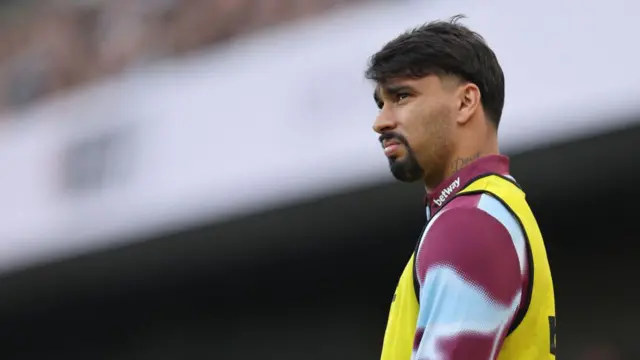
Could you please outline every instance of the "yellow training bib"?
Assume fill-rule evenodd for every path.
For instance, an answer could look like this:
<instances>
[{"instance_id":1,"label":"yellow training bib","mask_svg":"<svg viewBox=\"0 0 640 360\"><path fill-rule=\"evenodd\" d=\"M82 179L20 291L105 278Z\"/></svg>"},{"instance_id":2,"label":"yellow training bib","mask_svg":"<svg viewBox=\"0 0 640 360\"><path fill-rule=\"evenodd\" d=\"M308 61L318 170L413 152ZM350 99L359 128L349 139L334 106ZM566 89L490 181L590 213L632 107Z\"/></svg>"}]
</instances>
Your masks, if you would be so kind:
<instances>
[{"instance_id":1,"label":"yellow training bib","mask_svg":"<svg viewBox=\"0 0 640 360\"><path fill-rule=\"evenodd\" d=\"M527 239L529 260L529 288L526 295L529 297L524 308L520 309L508 334L499 352L498 360L544 360L555 359L556 338L555 331L556 324L554 294L551 274L543 239L535 218L526 201L524 192L513 182L498 175L488 175L472 181L454 197L476 194L488 194L499 200L517 219ZM409 260L400 278L391 306L382 351L381 360L407 360L411 359L419 307L415 278L415 252Z\"/></svg>"}]
</instances>

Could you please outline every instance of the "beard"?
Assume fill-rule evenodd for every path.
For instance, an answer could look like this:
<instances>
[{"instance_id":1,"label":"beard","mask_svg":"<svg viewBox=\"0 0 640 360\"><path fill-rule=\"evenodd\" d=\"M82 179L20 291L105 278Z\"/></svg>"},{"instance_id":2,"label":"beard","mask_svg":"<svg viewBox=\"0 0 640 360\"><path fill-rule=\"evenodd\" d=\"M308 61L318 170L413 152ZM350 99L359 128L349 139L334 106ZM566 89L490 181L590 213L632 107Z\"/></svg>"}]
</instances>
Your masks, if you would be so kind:
<instances>
[{"instance_id":1,"label":"beard","mask_svg":"<svg viewBox=\"0 0 640 360\"><path fill-rule=\"evenodd\" d=\"M420 180L424 177L425 172L419 163L414 151L413 151L405 137L397 133L390 132L384 134L380 137L380 141L393 139L398 141L405 147L406 152L403 158L391 157L388 160L391 173L397 180L410 183Z\"/></svg>"}]
</instances>

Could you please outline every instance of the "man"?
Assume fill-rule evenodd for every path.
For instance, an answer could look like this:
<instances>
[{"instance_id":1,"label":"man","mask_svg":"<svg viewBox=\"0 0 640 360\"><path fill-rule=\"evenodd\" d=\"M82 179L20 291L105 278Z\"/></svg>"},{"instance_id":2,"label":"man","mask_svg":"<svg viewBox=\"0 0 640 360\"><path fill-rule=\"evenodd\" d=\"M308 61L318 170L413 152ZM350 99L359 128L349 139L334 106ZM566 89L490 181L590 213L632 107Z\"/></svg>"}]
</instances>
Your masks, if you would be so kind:
<instances>
[{"instance_id":1,"label":"man","mask_svg":"<svg viewBox=\"0 0 640 360\"><path fill-rule=\"evenodd\" d=\"M499 154L497 136L504 100L504 75L494 53L480 36L459 23L457 17L449 22L432 22L403 34L388 43L371 58L366 77L376 83L374 97L380 112L374 124L394 176L404 182L424 181L427 191L427 223L414 252L400 278L392 303L383 345L382 360L426 359L431 360L473 360L477 359L534 360L555 358L555 308L552 280L543 239L523 192L509 173L508 158Z\"/></svg>"}]
</instances>

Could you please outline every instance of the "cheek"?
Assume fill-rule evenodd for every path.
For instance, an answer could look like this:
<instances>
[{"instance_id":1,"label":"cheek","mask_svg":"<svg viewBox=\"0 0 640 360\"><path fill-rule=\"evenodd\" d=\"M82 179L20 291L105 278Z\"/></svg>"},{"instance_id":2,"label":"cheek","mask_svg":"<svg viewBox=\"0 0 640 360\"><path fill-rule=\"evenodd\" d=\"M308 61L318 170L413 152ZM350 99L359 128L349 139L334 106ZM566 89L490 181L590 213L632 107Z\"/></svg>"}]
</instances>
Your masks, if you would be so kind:
<instances>
[{"instance_id":1,"label":"cheek","mask_svg":"<svg viewBox=\"0 0 640 360\"><path fill-rule=\"evenodd\" d=\"M433 134L433 130L430 124L432 120L424 109L418 106L415 106L406 110L406 124L407 134L410 138L410 143L412 147L418 149L423 148L425 144L429 143L430 139Z\"/></svg>"},{"instance_id":2,"label":"cheek","mask_svg":"<svg viewBox=\"0 0 640 360\"><path fill-rule=\"evenodd\" d=\"M407 104L397 110L397 114L403 127L407 132L411 134L417 132L422 132L424 127L423 124L424 120L424 114L421 110L420 107L412 104Z\"/></svg>"}]
</instances>

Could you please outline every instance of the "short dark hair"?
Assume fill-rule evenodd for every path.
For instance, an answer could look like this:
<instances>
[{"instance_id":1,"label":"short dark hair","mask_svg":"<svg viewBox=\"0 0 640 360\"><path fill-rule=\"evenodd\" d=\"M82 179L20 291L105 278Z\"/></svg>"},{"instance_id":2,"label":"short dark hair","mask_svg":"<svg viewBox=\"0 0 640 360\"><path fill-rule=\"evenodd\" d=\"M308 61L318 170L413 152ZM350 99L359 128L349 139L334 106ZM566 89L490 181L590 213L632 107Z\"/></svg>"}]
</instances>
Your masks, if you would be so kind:
<instances>
[{"instance_id":1,"label":"short dark hair","mask_svg":"<svg viewBox=\"0 0 640 360\"><path fill-rule=\"evenodd\" d=\"M452 75L474 84L479 88L481 96L481 102L488 118L497 128L502 114L505 93L504 88L504 74L494 52L490 49L483 37L457 22L465 16L457 15L447 21L438 21L430 22L405 32L386 44L382 49L371 57L365 74L366 78L381 84L395 78L421 78L428 75Z\"/></svg>"}]
</instances>

